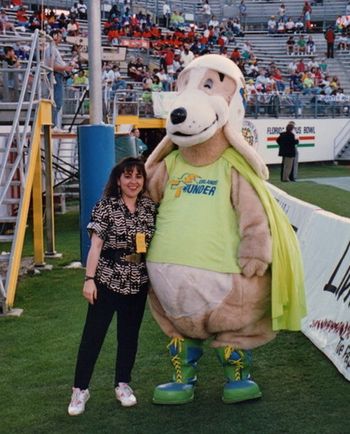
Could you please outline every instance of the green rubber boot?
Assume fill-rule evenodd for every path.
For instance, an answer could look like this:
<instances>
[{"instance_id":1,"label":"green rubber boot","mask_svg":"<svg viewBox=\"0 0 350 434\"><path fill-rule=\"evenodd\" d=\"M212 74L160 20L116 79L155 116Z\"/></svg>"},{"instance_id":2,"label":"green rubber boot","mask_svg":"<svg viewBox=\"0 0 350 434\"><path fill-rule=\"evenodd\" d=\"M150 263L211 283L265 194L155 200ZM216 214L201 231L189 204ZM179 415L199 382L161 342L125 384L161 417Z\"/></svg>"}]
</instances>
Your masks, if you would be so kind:
<instances>
[{"instance_id":1,"label":"green rubber boot","mask_svg":"<svg viewBox=\"0 0 350 434\"><path fill-rule=\"evenodd\" d=\"M170 405L183 404L193 401L194 397L194 386L197 380L196 374L197 362L203 353L202 348L202 341L187 339L173 338L167 347L171 357L171 361L175 369L175 371L172 382L160 385L155 388L153 398L153 403L156 404Z\"/></svg>"},{"instance_id":2,"label":"green rubber boot","mask_svg":"<svg viewBox=\"0 0 350 434\"><path fill-rule=\"evenodd\" d=\"M234 350L232 346L227 346L225 347L216 349L217 356L224 369L224 373L227 381L224 386L222 398L223 402L227 404L240 402L252 399L260 398L262 395L258 385L250 379L250 374L249 370L251 365L252 356L250 351Z\"/></svg>"}]
</instances>

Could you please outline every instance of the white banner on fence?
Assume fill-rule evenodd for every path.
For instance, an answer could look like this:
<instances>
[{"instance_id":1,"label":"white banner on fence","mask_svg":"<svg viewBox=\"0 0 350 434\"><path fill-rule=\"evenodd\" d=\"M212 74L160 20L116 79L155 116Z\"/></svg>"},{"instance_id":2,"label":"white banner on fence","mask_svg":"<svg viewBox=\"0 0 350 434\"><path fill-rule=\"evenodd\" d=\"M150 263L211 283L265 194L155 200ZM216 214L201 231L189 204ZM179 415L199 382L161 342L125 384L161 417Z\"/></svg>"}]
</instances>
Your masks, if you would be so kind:
<instances>
[{"instance_id":1,"label":"white banner on fence","mask_svg":"<svg viewBox=\"0 0 350 434\"><path fill-rule=\"evenodd\" d=\"M322 210L312 205L292 197L275 187L269 185L270 190L288 216L292 225L296 229L302 252L305 272L305 280L307 307L308 312L302 323L302 331L334 364L345 377L350 381L350 220Z\"/></svg>"},{"instance_id":2,"label":"white banner on fence","mask_svg":"<svg viewBox=\"0 0 350 434\"><path fill-rule=\"evenodd\" d=\"M305 237L302 241L302 248L305 271L305 281L307 292L308 316L304 319L302 330L305 335L311 339L313 343L325 353L345 377L350 381L350 220L322 211L314 213L311 217Z\"/></svg>"}]
</instances>

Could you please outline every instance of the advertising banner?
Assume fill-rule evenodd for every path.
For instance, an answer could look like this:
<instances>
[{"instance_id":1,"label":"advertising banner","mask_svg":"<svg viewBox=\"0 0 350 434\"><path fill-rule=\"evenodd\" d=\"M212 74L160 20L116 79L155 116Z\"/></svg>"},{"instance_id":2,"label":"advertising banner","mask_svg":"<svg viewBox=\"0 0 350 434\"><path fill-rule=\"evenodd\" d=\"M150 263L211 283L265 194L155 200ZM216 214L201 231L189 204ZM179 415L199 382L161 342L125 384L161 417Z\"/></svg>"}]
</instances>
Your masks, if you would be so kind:
<instances>
[{"instance_id":1,"label":"advertising banner","mask_svg":"<svg viewBox=\"0 0 350 434\"><path fill-rule=\"evenodd\" d=\"M269 189L287 215L298 236L302 252L305 275L305 281L307 308L307 314L302 323L302 331L334 364L344 377L350 380L350 220L325 211L315 206L299 200L273 186L269 185Z\"/></svg>"}]
</instances>

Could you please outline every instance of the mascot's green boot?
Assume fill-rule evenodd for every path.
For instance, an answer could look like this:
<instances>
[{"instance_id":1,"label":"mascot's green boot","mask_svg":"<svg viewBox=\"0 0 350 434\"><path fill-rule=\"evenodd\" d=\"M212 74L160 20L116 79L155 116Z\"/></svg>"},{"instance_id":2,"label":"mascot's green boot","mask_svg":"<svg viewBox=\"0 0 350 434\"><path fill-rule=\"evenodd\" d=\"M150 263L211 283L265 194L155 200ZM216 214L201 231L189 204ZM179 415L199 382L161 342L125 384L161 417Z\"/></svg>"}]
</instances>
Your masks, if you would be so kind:
<instances>
[{"instance_id":1,"label":"mascot's green boot","mask_svg":"<svg viewBox=\"0 0 350 434\"><path fill-rule=\"evenodd\" d=\"M169 405L174 404L184 404L193 401L194 397L194 386L197 380L196 373L197 362L203 353L202 348L202 341L200 340L173 338L167 348L168 348L171 356L171 361L175 369L173 380L173 382L160 385L155 388L153 398L153 403Z\"/></svg>"},{"instance_id":2,"label":"mascot's green boot","mask_svg":"<svg viewBox=\"0 0 350 434\"><path fill-rule=\"evenodd\" d=\"M216 352L220 362L224 368L224 373L227 380L224 387L222 399L224 403L228 404L253 399L260 398L262 395L258 385L254 381L250 380L250 375L249 370L251 363L252 356L250 351L234 350L232 346L228 346L221 348L217 348Z\"/></svg>"}]
</instances>

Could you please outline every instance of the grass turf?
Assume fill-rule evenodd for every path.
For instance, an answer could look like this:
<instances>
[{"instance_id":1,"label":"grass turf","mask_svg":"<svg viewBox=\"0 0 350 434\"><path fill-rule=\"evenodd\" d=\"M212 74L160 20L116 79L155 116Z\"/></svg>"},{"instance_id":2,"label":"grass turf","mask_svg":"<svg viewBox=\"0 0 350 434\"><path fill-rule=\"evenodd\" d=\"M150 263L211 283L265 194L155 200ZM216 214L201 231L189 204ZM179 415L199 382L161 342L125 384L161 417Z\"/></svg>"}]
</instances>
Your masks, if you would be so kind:
<instances>
[{"instance_id":1,"label":"grass turf","mask_svg":"<svg viewBox=\"0 0 350 434\"><path fill-rule=\"evenodd\" d=\"M96 367L90 389L92 395L84 415L73 418L66 414L74 370L75 359L85 315L86 304L81 296L83 270L70 270L61 268L66 263L79 258L79 227L77 211L57 218L57 250L64 253L63 259L54 261L54 270L22 279L17 292L16 306L24 308L24 314L19 318L8 317L0 319L0 433L124 433L150 434L165 433L261 433L265 434L282 433L346 433L350 426L349 403L349 384L328 359L301 333L280 333L274 341L254 351L255 361L252 372L263 392L263 399L234 405L223 405L220 399L223 382L223 374L212 349L207 346L200 362L199 379L194 403L183 406L169 407L152 405L151 398L154 385L169 381L172 373L166 349L168 339L163 335L147 310L141 331L139 352L133 374L133 383L139 402L133 409L122 409L115 400L113 392L113 376L115 349L115 328L111 327ZM349 193L335 188L308 183L279 184L277 168L272 170L272 182L302 200L323 201L325 209L336 212L338 204L342 215L350 216L350 211L347 204ZM25 252L30 253L30 234L28 230ZM340 173L335 166L333 173ZM315 176L308 173L305 177Z\"/></svg>"}]
</instances>

